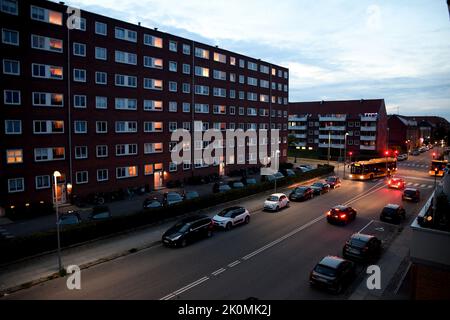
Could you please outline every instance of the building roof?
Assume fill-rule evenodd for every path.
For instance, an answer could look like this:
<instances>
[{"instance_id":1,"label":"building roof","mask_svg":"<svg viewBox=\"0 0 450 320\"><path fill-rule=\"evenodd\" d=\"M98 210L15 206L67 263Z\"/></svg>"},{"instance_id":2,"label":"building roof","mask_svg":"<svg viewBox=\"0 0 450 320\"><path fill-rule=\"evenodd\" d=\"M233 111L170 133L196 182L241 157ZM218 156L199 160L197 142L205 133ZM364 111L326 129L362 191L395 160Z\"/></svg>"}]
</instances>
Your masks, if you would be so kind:
<instances>
[{"instance_id":1,"label":"building roof","mask_svg":"<svg viewBox=\"0 0 450 320\"><path fill-rule=\"evenodd\" d=\"M418 124L418 122L414 120L409 117L398 115L390 115L388 118L390 119L394 117L395 117L400 121L406 126L411 126L416 127Z\"/></svg>"},{"instance_id":2,"label":"building roof","mask_svg":"<svg viewBox=\"0 0 450 320\"><path fill-rule=\"evenodd\" d=\"M432 127L441 127L450 128L450 123L444 118L436 116L409 116L407 117L418 122L425 122L429 123Z\"/></svg>"},{"instance_id":3,"label":"building roof","mask_svg":"<svg viewBox=\"0 0 450 320\"><path fill-rule=\"evenodd\" d=\"M330 114L344 114L360 116L359 115L378 113L385 108L385 104L384 99L370 99L368 100L362 99L360 100L352 100L330 101L297 102L293 102L289 103L289 114L319 114L323 115Z\"/></svg>"}]
</instances>

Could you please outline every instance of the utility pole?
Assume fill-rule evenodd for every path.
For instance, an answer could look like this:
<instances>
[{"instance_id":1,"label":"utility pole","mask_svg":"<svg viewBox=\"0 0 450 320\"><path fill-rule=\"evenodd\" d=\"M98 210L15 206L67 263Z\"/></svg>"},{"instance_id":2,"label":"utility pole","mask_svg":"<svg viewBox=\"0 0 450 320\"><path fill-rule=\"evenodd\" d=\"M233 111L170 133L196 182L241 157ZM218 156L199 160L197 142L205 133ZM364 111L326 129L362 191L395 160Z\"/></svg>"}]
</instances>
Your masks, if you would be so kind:
<instances>
[{"instance_id":1,"label":"utility pole","mask_svg":"<svg viewBox=\"0 0 450 320\"><path fill-rule=\"evenodd\" d=\"M328 155L327 157L328 161L327 162L329 166L330 164L330 156L331 140L331 132L329 129L328 134L329 134L328 149Z\"/></svg>"}]
</instances>

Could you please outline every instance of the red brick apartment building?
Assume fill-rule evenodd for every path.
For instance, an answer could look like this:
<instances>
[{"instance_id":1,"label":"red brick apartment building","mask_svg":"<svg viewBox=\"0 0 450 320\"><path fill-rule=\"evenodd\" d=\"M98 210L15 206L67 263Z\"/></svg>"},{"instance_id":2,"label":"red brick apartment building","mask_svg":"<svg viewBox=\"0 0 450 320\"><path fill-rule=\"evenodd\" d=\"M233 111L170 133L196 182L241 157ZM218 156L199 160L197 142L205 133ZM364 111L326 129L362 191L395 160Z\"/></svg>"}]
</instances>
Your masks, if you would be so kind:
<instances>
[{"instance_id":1,"label":"red brick apartment building","mask_svg":"<svg viewBox=\"0 0 450 320\"><path fill-rule=\"evenodd\" d=\"M379 156L383 154L386 149L387 139L387 117L384 99L337 101L297 102L289 103L289 135L293 137L295 147L301 150L312 150L317 151L319 155L327 157L329 145L332 158L340 156L344 157L345 149L348 157L351 151L353 159Z\"/></svg>"},{"instance_id":2,"label":"red brick apartment building","mask_svg":"<svg viewBox=\"0 0 450 320\"><path fill-rule=\"evenodd\" d=\"M2 66L1 80L0 169L0 206L7 209L31 203L52 201L52 174L56 169L63 175L57 181L58 201L68 202L68 192L80 196L95 192L106 192L122 188L146 186L151 189L163 186L169 181L182 180L188 177L230 172L250 165L224 165L221 158L216 165L207 167L198 159L192 159L192 165L188 163L176 165L171 162L171 132L178 127L192 131L196 128L237 129L280 129L280 162L287 161L288 69L270 63L166 33L82 10L80 29L70 29L65 25L68 18L67 5L41 0L27 1L1 0L0 23L3 38L0 47Z\"/></svg>"}]
</instances>

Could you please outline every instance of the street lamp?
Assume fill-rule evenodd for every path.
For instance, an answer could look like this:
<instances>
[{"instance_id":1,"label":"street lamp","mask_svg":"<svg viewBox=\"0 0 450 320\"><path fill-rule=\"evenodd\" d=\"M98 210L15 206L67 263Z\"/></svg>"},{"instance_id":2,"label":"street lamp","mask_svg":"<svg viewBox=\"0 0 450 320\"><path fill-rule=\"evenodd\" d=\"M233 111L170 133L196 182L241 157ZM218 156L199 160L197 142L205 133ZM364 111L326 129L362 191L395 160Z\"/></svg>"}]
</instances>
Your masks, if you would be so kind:
<instances>
[{"instance_id":1,"label":"street lamp","mask_svg":"<svg viewBox=\"0 0 450 320\"><path fill-rule=\"evenodd\" d=\"M347 137L349 134L350 133L346 132L344 138L344 167L343 178L344 180L346 176L345 175L346 163L347 153L346 149L347 145Z\"/></svg>"},{"instance_id":2,"label":"street lamp","mask_svg":"<svg viewBox=\"0 0 450 320\"><path fill-rule=\"evenodd\" d=\"M328 139L328 159L327 161L329 167L330 164L330 156L331 140L331 131L328 131L329 138Z\"/></svg>"},{"instance_id":3,"label":"street lamp","mask_svg":"<svg viewBox=\"0 0 450 320\"><path fill-rule=\"evenodd\" d=\"M386 161L386 174L388 177L388 161L389 151L387 150L385 151Z\"/></svg>"},{"instance_id":4,"label":"street lamp","mask_svg":"<svg viewBox=\"0 0 450 320\"><path fill-rule=\"evenodd\" d=\"M276 173L278 173L279 169L278 170L278 165L280 150L276 150L275 155L275 165ZM274 193L278 192L277 191L277 176L275 176L274 183L275 187L274 189Z\"/></svg>"},{"instance_id":5,"label":"street lamp","mask_svg":"<svg viewBox=\"0 0 450 320\"><path fill-rule=\"evenodd\" d=\"M54 179L54 188L56 215L57 236L58 256L58 262L59 272L63 271L62 267L61 254L60 235L59 217L58 210L58 204L57 185L57 178L61 177L61 173L58 171L54 171L53 175Z\"/></svg>"}]
</instances>

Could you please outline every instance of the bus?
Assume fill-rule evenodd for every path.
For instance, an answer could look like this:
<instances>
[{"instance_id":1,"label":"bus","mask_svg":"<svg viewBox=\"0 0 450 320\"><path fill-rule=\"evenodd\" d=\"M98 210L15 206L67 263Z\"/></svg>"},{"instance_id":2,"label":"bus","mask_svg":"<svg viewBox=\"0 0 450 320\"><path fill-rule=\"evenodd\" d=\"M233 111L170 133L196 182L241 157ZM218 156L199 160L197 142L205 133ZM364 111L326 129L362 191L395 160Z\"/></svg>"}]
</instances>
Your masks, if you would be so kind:
<instances>
[{"instance_id":1,"label":"bus","mask_svg":"<svg viewBox=\"0 0 450 320\"><path fill-rule=\"evenodd\" d=\"M432 160L431 165L429 171L429 175L431 176L435 176L442 177L444 174L446 170L445 169L447 168L448 162L447 160Z\"/></svg>"},{"instance_id":2,"label":"bus","mask_svg":"<svg viewBox=\"0 0 450 320\"><path fill-rule=\"evenodd\" d=\"M356 162L351 164L351 169L350 173L349 178L355 180L367 180L376 178L381 177L394 175L397 170L397 162L396 158L384 157L385 158L380 158L363 161Z\"/></svg>"}]
</instances>

